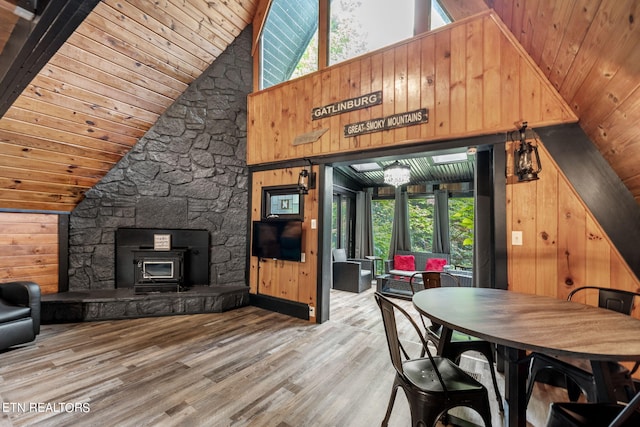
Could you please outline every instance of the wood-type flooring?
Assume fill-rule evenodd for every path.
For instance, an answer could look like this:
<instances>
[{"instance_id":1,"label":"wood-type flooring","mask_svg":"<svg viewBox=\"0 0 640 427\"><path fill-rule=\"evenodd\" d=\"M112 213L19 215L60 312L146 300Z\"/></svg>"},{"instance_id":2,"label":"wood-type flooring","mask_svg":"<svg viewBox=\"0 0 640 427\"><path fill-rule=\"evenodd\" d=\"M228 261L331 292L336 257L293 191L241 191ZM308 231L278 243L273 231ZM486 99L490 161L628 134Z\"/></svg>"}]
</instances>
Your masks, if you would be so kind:
<instances>
[{"instance_id":1,"label":"wood-type flooring","mask_svg":"<svg viewBox=\"0 0 640 427\"><path fill-rule=\"evenodd\" d=\"M222 313L50 325L45 325L34 343L0 353L0 426L272 426L276 427L339 426L379 426L385 412L394 376L379 312L373 297L373 289L360 294L331 291L331 320L320 325L254 307L245 307ZM485 360L463 357L462 366L479 377L488 388L492 401L494 426L502 425ZM549 401L539 387L531 403L528 416L531 426L543 426ZM408 405L403 394L399 392L390 422L391 427L410 425ZM415 314L411 302L398 300ZM409 332L406 324L400 334Z\"/></svg>"}]
</instances>

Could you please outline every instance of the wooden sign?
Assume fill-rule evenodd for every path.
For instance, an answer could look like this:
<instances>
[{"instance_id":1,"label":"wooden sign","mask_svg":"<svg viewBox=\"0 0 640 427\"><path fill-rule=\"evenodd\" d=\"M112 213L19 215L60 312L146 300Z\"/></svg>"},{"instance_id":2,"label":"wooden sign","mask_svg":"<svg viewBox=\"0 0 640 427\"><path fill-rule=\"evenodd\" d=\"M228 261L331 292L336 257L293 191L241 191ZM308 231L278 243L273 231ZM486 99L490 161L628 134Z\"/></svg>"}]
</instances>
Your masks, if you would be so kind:
<instances>
[{"instance_id":1,"label":"wooden sign","mask_svg":"<svg viewBox=\"0 0 640 427\"><path fill-rule=\"evenodd\" d=\"M329 130L329 128L323 128L300 135L296 136L293 141L291 145L298 145L310 143L317 141L321 136Z\"/></svg>"},{"instance_id":2,"label":"wooden sign","mask_svg":"<svg viewBox=\"0 0 640 427\"><path fill-rule=\"evenodd\" d=\"M341 101L321 107L313 108L312 111L312 120L316 120L331 116L365 108L382 103L382 91L377 91L372 93L364 95L354 98Z\"/></svg>"},{"instance_id":3,"label":"wooden sign","mask_svg":"<svg viewBox=\"0 0 640 427\"><path fill-rule=\"evenodd\" d=\"M396 128L414 125L428 122L428 109L425 108L417 110L398 114L381 118L373 119L346 125L344 127L344 137L352 137L364 134Z\"/></svg>"}]
</instances>

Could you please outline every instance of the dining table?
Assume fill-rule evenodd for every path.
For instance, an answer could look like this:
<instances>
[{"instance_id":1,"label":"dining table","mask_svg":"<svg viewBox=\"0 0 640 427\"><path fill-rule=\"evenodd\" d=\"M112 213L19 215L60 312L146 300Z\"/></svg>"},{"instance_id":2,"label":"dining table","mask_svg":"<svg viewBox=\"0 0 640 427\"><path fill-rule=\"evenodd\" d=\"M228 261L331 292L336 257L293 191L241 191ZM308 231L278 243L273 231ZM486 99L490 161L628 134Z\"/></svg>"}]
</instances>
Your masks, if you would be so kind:
<instances>
[{"instance_id":1,"label":"dining table","mask_svg":"<svg viewBox=\"0 0 640 427\"><path fill-rule=\"evenodd\" d=\"M614 391L607 387L609 362L640 361L640 320L617 312L581 303L551 297L490 288L443 287L424 290L416 293L412 299L416 309L433 322L443 325L442 336L438 350L439 355L455 330L483 339L504 347L505 368L504 425L512 427L526 427L526 383L528 366L524 361L528 351L532 351L554 356L564 356L589 360L597 383L606 385L598 393L598 401L615 401Z\"/></svg>"}]
</instances>

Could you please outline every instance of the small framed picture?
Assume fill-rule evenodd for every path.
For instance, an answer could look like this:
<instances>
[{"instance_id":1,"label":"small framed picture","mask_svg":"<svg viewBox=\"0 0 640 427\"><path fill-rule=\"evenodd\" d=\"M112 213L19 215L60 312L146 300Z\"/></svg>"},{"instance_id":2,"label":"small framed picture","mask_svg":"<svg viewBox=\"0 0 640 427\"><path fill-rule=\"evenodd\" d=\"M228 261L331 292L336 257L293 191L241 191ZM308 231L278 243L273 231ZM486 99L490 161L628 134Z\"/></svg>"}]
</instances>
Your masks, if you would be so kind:
<instances>
[{"instance_id":1,"label":"small framed picture","mask_svg":"<svg viewBox=\"0 0 640 427\"><path fill-rule=\"evenodd\" d=\"M154 234L154 250L159 251L166 251L171 250L171 234Z\"/></svg>"}]
</instances>

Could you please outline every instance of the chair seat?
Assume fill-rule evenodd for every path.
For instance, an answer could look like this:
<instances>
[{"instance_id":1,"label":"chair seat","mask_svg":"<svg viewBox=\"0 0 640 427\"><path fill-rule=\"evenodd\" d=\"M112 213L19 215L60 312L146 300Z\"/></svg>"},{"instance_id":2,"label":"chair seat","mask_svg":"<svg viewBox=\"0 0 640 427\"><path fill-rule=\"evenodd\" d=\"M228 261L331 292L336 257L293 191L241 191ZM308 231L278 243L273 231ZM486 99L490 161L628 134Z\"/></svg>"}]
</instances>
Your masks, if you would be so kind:
<instances>
[{"instance_id":1,"label":"chair seat","mask_svg":"<svg viewBox=\"0 0 640 427\"><path fill-rule=\"evenodd\" d=\"M546 426L549 427L599 427L608 426L616 417L624 407L624 405L616 404L588 403L560 402L552 403L550 410ZM629 419L624 422L623 426L640 426L640 413L634 412Z\"/></svg>"},{"instance_id":2,"label":"chair seat","mask_svg":"<svg viewBox=\"0 0 640 427\"><path fill-rule=\"evenodd\" d=\"M5 323L29 317L31 313L30 307L26 307L10 305L4 301L0 299L0 323Z\"/></svg>"},{"instance_id":3,"label":"chair seat","mask_svg":"<svg viewBox=\"0 0 640 427\"><path fill-rule=\"evenodd\" d=\"M421 389L436 392L443 392L442 385L436 375L431 362L428 358L406 360L403 364L404 373L407 379L414 385ZM461 390L468 391L472 390L481 391L484 386L448 359L439 357L434 358L438 370L446 381L446 386L450 392L460 391Z\"/></svg>"}]
</instances>

